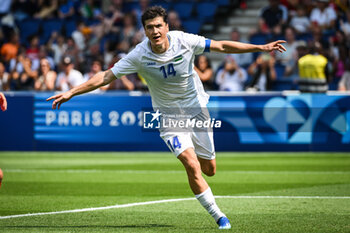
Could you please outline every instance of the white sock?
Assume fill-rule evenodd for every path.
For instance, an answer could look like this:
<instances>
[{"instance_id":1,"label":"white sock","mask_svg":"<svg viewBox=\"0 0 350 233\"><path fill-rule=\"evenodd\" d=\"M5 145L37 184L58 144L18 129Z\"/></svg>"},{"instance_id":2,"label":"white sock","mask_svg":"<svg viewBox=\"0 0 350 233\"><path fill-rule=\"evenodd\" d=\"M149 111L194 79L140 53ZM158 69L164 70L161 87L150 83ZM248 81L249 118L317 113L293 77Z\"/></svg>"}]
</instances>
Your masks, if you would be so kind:
<instances>
[{"instance_id":1,"label":"white sock","mask_svg":"<svg viewBox=\"0 0 350 233\"><path fill-rule=\"evenodd\" d=\"M208 189L202 193L200 194L195 195L195 196L200 203L208 212L215 220L216 223L221 217L225 216L220 210L216 203L212 192L209 186Z\"/></svg>"}]
</instances>

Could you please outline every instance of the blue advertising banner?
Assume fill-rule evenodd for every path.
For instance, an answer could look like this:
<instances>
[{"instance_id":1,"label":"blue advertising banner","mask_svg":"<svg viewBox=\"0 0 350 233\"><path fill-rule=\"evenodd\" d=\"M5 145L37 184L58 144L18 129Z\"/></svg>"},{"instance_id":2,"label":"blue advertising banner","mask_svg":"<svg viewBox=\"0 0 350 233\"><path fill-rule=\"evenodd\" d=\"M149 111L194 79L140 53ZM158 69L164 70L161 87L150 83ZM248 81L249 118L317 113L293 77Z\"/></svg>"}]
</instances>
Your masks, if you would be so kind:
<instances>
[{"instance_id":1,"label":"blue advertising banner","mask_svg":"<svg viewBox=\"0 0 350 233\"><path fill-rule=\"evenodd\" d=\"M158 132L152 132L145 135L142 131L142 109L146 106L151 106L151 100L149 96L130 96L127 94L114 94L108 93L101 95L89 94L75 97L61 106L60 110L51 110L52 101L47 103L46 99L51 95L45 94L35 94L34 109L34 138L36 142L36 146L38 150L49 150L53 149L64 150L121 150L125 151L146 150L162 150L166 149L161 140Z\"/></svg>"},{"instance_id":2,"label":"blue advertising banner","mask_svg":"<svg viewBox=\"0 0 350 233\"><path fill-rule=\"evenodd\" d=\"M9 104L8 111L0 113L1 132L0 137L0 150L11 150L106 151L167 151L168 149L156 130L144 130L143 114L146 109L151 110L151 99L149 95L136 92L89 94L75 97L62 105L60 110L51 110L51 103L45 100L54 93L6 93ZM221 93L212 93L208 107L212 118L221 122L220 127L214 129L215 146L217 151L350 151L350 95L333 94L297 94L283 95L279 93L265 94L229 95ZM153 119L153 115L149 115L149 124Z\"/></svg>"},{"instance_id":3,"label":"blue advertising banner","mask_svg":"<svg viewBox=\"0 0 350 233\"><path fill-rule=\"evenodd\" d=\"M259 150L282 151L306 151L310 150L315 151L350 151L350 132L349 128L350 118L350 96L317 94L292 95L238 96L234 97L222 96L213 96L209 104L211 110L212 117L219 118L224 122L224 129L217 130L215 136L217 148L221 150Z\"/></svg>"}]
</instances>

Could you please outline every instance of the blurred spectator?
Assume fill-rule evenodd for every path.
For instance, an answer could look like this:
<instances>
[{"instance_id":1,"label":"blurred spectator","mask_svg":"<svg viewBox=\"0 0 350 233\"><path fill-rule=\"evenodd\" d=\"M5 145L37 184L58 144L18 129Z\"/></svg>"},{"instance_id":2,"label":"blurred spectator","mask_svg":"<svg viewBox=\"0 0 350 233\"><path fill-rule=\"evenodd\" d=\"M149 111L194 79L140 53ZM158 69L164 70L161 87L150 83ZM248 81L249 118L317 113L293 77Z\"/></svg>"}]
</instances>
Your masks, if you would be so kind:
<instances>
[{"instance_id":1,"label":"blurred spectator","mask_svg":"<svg viewBox=\"0 0 350 233\"><path fill-rule=\"evenodd\" d=\"M288 17L290 18L296 15L298 7L300 6L301 2L300 0L280 0L280 4L284 5L287 8L288 12Z\"/></svg>"},{"instance_id":2,"label":"blurred spectator","mask_svg":"<svg viewBox=\"0 0 350 233\"><path fill-rule=\"evenodd\" d=\"M211 62L210 62L209 58L204 55L200 55L196 57L194 64L195 64L194 68L203 84L205 90L212 90L213 88L213 82L212 77L213 79L213 70L211 66Z\"/></svg>"},{"instance_id":3,"label":"blurred spectator","mask_svg":"<svg viewBox=\"0 0 350 233\"><path fill-rule=\"evenodd\" d=\"M35 13L34 17L37 18L42 19L46 19L55 17L57 12L58 6L58 0L38 0L38 12Z\"/></svg>"},{"instance_id":4,"label":"blurred spectator","mask_svg":"<svg viewBox=\"0 0 350 233\"><path fill-rule=\"evenodd\" d=\"M55 88L55 84L57 75L56 72L51 69L49 61L45 58L44 58L40 60L40 66L39 71L38 78L35 82L35 90L40 91L53 91Z\"/></svg>"},{"instance_id":5,"label":"blurred spectator","mask_svg":"<svg viewBox=\"0 0 350 233\"><path fill-rule=\"evenodd\" d=\"M170 32L172 30L183 30L182 24L177 12L172 10L168 12L168 22Z\"/></svg>"},{"instance_id":6,"label":"blurred spectator","mask_svg":"<svg viewBox=\"0 0 350 233\"><path fill-rule=\"evenodd\" d=\"M91 66L91 68L89 72L85 74L84 73L83 79L84 77L84 82L88 81L91 78L96 74L102 71L103 66L101 61L99 60L94 60ZM89 93L100 93L108 89L109 85L105 85L107 86L100 87L100 88L95 90Z\"/></svg>"},{"instance_id":7,"label":"blurred spectator","mask_svg":"<svg viewBox=\"0 0 350 233\"><path fill-rule=\"evenodd\" d=\"M246 70L242 68L238 66L238 65L232 56L227 56L225 60L224 68L219 71L216 76L215 81L218 86L220 91L227 91L234 92L243 91L244 89L244 83L245 83L247 79L247 75Z\"/></svg>"},{"instance_id":8,"label":"blurred spectator","mask_svg":"<svg viewBox=\"0 0 350 233\"><path fill-rule=\"evenodd\" d=\"M77 24L76 31L75 29L72 33L72 37L74 40L75 44L77 44L77 46L81 51L85 49L86 44L85 43L85 37L84 35L90 34L92 33L92 29L85 24L83 20L77 22Z\"/></svg>"},{"instance_id":9,"label":"blurred spectator","mask_svg":"<svg viewBox=\"0 0 350 233\"><path fill-rule=\"evenodd\" d=\"M39 37L36 35L35 35L30 38L30 42L29 46L26 51L26 56L32 60L38 59L39 53Z\"/></svg>"},{"instance_id":10,"label":"blurred spectator","mask_svg":"<svg viewBox=\"0 0 350 233\"><path fill-rule=\"evenodd\" d=\"M9 10L10 12L11 4L12 0L2 0L0 6L0 21L2 17L8 14Z\"/></svg>"},{"instance_id":11,"label":"blurred spectator","mask_svg":"<svg viewBox=\"0 0 350 233\"><path fill-rule=\"evenodd\" d=\"M338 90L341 91L350 91L350 62L349 60L346 64L346 69L341 78L340 82L338 84Z\"/></svg>"},{"instance_id":12,"label":"blurred spectator","mask_svg":"<svg viewBox=\"0 0 350 233\"><path fill-rule=\"evenodd\" d=\"M130 13L124 15L122 28L119 41L126 41L130 44L137 31L136 26L136 20L134 15Z\"/></svg>"},{"instance_id":13,"label":"blurred spectator","mask_svg":"<svg viewBox=\"0 0 350 233\"><path fill-rule=\"evenodd\" d=\"M310 28L311 23L309 19L306 14L305 6L303 5L299 5L297 9L297 14L293 16L290 22L290 26L299 34L308 33Z\"/></svg>"},{"instance_id":14,"label":"blurred spectator","mask_svg":"<svg viewBox=\"0 0 350 233\"><path fill-rule=\"evenodd\" d=\"M295 84L297 83L297 79L299 79L298 61L299 59L300 58L304 56L308 53L307 47L307 43L304 41L297 41L296 52L296 58L294 62L293 66L287 66L285 70L284 76L286 77L290 77L294 82L295 80Z\"/></svg>"},{"instance_id":15,"label":"blurred spectator","mask_svg":"<svg viewBox=\"0 0 350 233\"><path fill-rule=\"evenodd\" d=\"M13 32L10 36L10 41L2 45L0 52L3 59L6 63L10 61L11 59L16 58L17 52L18 54L19 44L19 38L17 33Z\"/></svg>"},{"instance_id":16,"label":"blurred spectator","mask_svg":"<svg viewBox=\"0 0 350 233\"><path fill-rule=\"evenodd\" d=\"M350 37L350 10L347 10L346 13L346 19L344 20L345 19L340 20L340 29L345 33L347 37Z\"/></svg>"},{"instance_id":17,"label":"blurred spectator","mask_svg":"<svg viewBox=\"0 0 350 233\"><path fill-rule=\"evenodd\" d=\"M63 71L59 73L56 82L56 89L59 90L63 91L67 91L72 88L81 84L84 82L83 76L80 71L74 69L74 64L72 58L68 56L67 56L63 58L62 63L62 67Z\"/></svg>"},{"instance_id":18,"label":"blurred spectator","mask_svg":"<svg viewBox=\"0 0 350 233\"><path fill-rule=\"evenodd\" d=\"M92 19L97 17L101 15L100 2L95 0L84 0L80 7L80 12L83 17L87 19Z\"/></svg>"},{"instance_id":19,"label":"blurred spectator","mask_svg":"<svg viewBox=\"0 0 350 233\"><path fill-rule=\"evenodd\" d=\"M74 2L71 0L59 0L59 4L58 13L59 18L64 19L69 18L74 16L75 12L74 6Z\"/></svg>"},{"instance_id":20,"label":"blurred spectator","mask_svg":"<svg viewBox=\"0 0 350 233\"><path fill-rule=\"evenodd\" d=\"M329 39L330 49L332 59L333 58L336 60L338 60L340 56L340 50L345 49L347 50L348 45L347 40L347 38L344 32L340 30L336 31L335 35Z\"/></svg>"},{"instance_id":21,"label":"blurred spectator","mask_svg":"<svg viewBox=\"0 0 350 233\"><path fill-rule=\"evenodd\" d=\"M231 55L239 66L241 67L245 67L245 68L250 65L253 61L253 54L251 53L236 53ZM236 28L232 30L231 35L231 40L245 43L248 43L248 41L245 41L241 39L241 37L240 33L237 28Z\"/></svg>"},{"instance_id":22,"label":"blurred spectator","mask_svg":"<svg viewBox=\"0 0 350 233\"><path fill-rule=\"evenodd\" d=\"M6 72L5 67L3 63L4 62L0 62L0 89L1 91L5 91L9 90L9 84L8 86L9 78L9 74Z\"/></svg>"},{"instance_id":23,"label":"blurred spectator","mask_svg":"<svg viewBox=\"0 0 350 233\"><path fill-rule=\"evenodd\" d=\"M250 88L253 88L260 91L267 91L272 89L272 84L274 80L276 80L277 76L275 68L275 58L269 54L265 53L259 55L254 63L249 66L248 70L248 74L252 76L252 81L249 85Z\"/></svg>"},{"instance_id":24,"label":"blurred spectator","mask_svg":"<svg viewBox=\"0 0 350 233\"><path fill-rule=\"evenodd\" d=\"M295 40L295 35L294 31L291 27L287 27L289 28L286 28L285 33L286 43L283 44L286 49L287 50L282 53L276 52L276 62L281 64L286 67L286 72L288 73L289 71L294 65L296 61L297 57L297 52L296 50L298 42Z\"/></svg>"},{"instance_id":25,"label":"blurred spectator","mask_svg":"<svg viewBox=\"0 0 350 233\"><path fill-rule=\"evenodd\" d=\"M23 20L34 15L38 9L37 2L34 0L13 0L12 7L11 5L12 11L16 20L19 21Z\"/></svg>"},{"instance_id":26,"label":"blurred spectator","mask_svg":"<svg viewBox=\"0 0 350 233\"><path fill-rule=\"evenodd\" d=\"M18 69L14 69L11 75L12 79L11 80L11 89L18 90L33 90L35 81L36 80L38 76L38 72L36 70L32 69L32 61L27 57L19 54L17 62L21 65L22 69L16 68Z\"/></svg>"},{"instance_id":27,"label":"blurred spectator","mask_svg":"<svg viewBox=\"0 0 350 233\"><path fill-rule=\"evenodd\" d=\"M331 46L330 50L331 54L330 53L330 58L333 59L333 66L334 74L333 78L332 83L337 85L337 83L340 79L345 71L345 65L347 61L348 57L348 51L349 49L347 45L346 36L344 32L339 30L338 30L335 35L334 37L330 38L330 42Z\"/></svg>"},{"instance_id":28,"label":"blurred spectator","mask_svg":"<svg viewBox=\"0 0 350 233\"><path fill-rule=\"evenodd\" d=\"M141 17L145 10L149 7L149 2L151 1L147 0L139 0L139 7L135 9L134 9L133 13L135 14L136 18L137 25L138 29L143 29L143 27Z\"/></svg>"},{"instance_id":29,"label":"blurred spectator","mask_svg":"<svg viewBox=\"0 0 350 233\"><path fill-rule=\"evenodd\" d=\"M53 32L47 44L47 47L51 49L55 63L56 66L59 65L62 59L63 55L66 51L68 47L68 46L63 35L56 33L58 32Z\"/></svg>"},{"instance_id":30,"label":"blurred spectator","mask_svg":"<svg viewBox=\"0 0 350 233\"><path fill-rule=\"evenodd\" d=\"M39 69L40 65L40 60L46 58L44 59L48 60L50 67L53 70L57 69L56 68L54 60L54 58L49 55L48 54L46 47L47 46L41 45L39 48L39 55L38 59L34 60L33 59L33 64L35 69Z\"/></svg>"},{"instance_id":31,"label":"blurred spectator","mask_svg":"<svg viewBox=\"0 0 350 233\"><path fill-rule=\"evenodd\" d=\"M259 25L259 31L266 34L272 33L277 35L281 34L282 28L283 25L287 22L288 16L288 12L286 7L282 5L281 5L279 0L269 0L269 6L263 8L260 14Z\"/></svg>"},{"instance_id":32,"label":"blurred spectator","mask_svg":"<svg viewBox=\"0 0 350 233\"><path fill-rule=\"evenodd\" d=\"M74 59L75 65L76 67L80 67L79 66L82 60L82 54L77 45L72 37L68 37L70 38L67 38L67 47L65 52L64 55L65 56L72 57L70 58Z\"/></svg>"},{"instance_id":33,"label":"blurred spectator","mask_svg":"<svg viewBox=\"0 0 350 233\"><path fill-rule=\"evenodd\" d=\"M317 0L317 7L312 10L310 17L313 27L319 27L323 30L328 29L333 29L335 28L336 18L336 14L335 10L331 7L327 6L329 5L329 0Z\"/></svg>"},{"instance_id":34,"label":"blurred spectator","mask_svg":"<svg viewBox=\"0 0 350 233\"><path fill-rule=\"evenodd\" d=\"M308 41L308 43L310 46L310 47L314 45L317 42L321 44L323 48L329 48L329 40L324 37L323 34L321 27L313 27L312 32L312 40L310 41Z\"/></svg>"},{"instance_id":35,"label":"blurred spectator","mask_svg":"<svg viewBox=\"0 0 350 233\"><path fill-rule=\"evenodd\" d=\"M346 64L349 58L348 57L348 48L344 46L339 46L339 56L338 58L334 60L333 64L334 74L332 82L336 84L337 84L340 79L343 75L346 70Z\"/></svg>"},{"instance_id":36,"label":"blurred spectator","mask_svg":"<svg viewBox=\"0 0 350 233\"><path fill-rule=\"evenodd\" d=\"M320 93L328 91L328 78L329 80L328 72L328 68L327 66L328 60L324 55L323 57L322 47L319 42L315 42L311 49L309 50L308 54L302 57L298 60L299 74L300 79L299 80L299 88L301 92L313 92Z\"/></svg>"}]
</instances>

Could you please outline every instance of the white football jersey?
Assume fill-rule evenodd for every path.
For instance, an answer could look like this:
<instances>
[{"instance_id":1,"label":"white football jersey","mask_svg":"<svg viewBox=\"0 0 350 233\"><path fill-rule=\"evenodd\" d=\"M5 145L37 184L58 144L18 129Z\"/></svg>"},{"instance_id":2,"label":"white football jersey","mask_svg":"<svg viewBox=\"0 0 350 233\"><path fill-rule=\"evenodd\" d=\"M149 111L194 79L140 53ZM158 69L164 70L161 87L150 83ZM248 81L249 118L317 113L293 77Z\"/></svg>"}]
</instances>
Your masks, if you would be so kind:
<instances>
[{"instance_id":1,"label":"white football jersey","mask_svg":"<svg viewBox=\"0 0 350 233\"><path fill-rule=\"evenodd\" d=\"M210 40L205 39L204 37L179 31L171 31L167 34L170 44L168 50L160 55L152 52L148 38L136 46L130 53L115 64L111 69L114 74L117 78L132 73L137 73L143 77L146 81L151 95L153 108L170 113L171 109L177 109L184 113L190 109L191 115L199 114L201 107L205 107L208 102L209 95L205 93L202 83L194 69L194 60L195 56L204 52L204 50L209 50Z\"/></svg>"}]
</instances>

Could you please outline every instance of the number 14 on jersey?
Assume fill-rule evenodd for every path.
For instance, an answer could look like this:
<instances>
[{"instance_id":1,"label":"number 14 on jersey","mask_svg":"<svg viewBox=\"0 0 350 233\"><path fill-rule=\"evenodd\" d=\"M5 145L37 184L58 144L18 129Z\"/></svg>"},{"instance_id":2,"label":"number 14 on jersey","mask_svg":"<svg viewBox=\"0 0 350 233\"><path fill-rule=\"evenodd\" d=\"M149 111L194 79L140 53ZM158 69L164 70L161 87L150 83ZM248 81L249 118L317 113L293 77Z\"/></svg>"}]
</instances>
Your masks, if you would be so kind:
<instances>
[{"instance_id":1,"label":"number 14 on jersey","mask_svg":"<svg viewBox=\"0 0 350 233\"><path fill-rule=\"evenodd\" d=\"M163 66L160 67L160 71L162 72L164 78L167 78L172 75L173 76L177 75L176 74L176 71L175 71L173 63L170 63L170 64Z\"/></svg>"}]
</instances>

